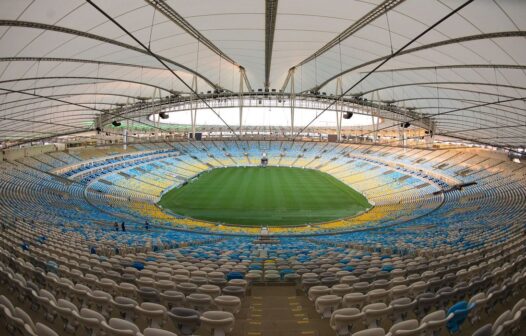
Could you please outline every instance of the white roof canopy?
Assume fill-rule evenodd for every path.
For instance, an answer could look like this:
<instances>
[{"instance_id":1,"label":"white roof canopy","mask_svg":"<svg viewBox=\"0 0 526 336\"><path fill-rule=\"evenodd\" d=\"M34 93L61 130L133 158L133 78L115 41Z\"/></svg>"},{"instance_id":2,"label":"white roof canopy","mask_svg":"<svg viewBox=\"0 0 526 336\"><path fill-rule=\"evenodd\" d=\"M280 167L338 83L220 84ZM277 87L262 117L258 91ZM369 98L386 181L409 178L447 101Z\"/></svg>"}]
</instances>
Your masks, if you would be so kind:
<instances>
[{"instance_id":1,"label":"white roof canopy","mask_svg":"<svg viewBox=\"0 0 526 336\"><path fill-rule=\"evenodd\" d=\"M201 93L218 88L237 93L240 86L240 66L246 71L247 84L254 90L265 87L290 91L289 69L294 68L294 92L318 91L336 95L336 80L341 77L343 92L350 88L393 53L465 2L457 0L335 0L320 1L275 0L257 1L235 0L93 0L93 4L83 0L0 0L0 140L28 140L92 129L97 115L120 104L132 104L138 97L167 96L175 93L190 94L192 85ZM526 2L519 0L475 0L432 29L367 77L346 94L387 101L432 116L436 123L436 133L501 146L518 146L526 144ZM184 84L156 58L158 58L182 79Z\"/></svg>"}]
</instances>

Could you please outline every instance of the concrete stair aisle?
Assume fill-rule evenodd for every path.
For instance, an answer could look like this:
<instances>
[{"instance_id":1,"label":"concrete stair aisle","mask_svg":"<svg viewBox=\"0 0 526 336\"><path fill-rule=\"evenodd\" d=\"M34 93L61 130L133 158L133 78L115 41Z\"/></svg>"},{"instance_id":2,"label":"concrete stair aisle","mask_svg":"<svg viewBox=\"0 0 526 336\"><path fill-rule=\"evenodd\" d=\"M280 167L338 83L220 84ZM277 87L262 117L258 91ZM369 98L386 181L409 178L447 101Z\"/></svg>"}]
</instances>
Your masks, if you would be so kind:
<instances>
[{"instance_id":1,"label":"concrete stair aisle","mask_svg":"<svg viewBox=\"0 0 526 336\"><path fill-rule=\"evenodd\" d=\"M243 335L252 336L317 336L334 335L328 320L322 320L319 314L315 311L314 306L304 295L297 295L295 286L279 285L262 285L253 287L251 295L245 299L243 311L236 321L236 325L233 332L233 336L239 336ZM242 318L246 311L246 321Z\"/></svg>"}]
</instances>

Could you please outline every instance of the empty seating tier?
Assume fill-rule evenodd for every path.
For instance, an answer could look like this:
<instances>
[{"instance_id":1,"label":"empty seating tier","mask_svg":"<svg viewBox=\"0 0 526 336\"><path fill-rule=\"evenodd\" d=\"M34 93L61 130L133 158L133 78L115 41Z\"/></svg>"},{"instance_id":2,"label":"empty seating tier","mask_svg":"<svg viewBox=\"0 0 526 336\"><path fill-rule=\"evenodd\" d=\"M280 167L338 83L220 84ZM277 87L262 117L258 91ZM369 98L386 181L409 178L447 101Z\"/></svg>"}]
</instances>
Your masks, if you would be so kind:
<instances>
[{"instance_id":1,"label":"empty seating tier","mask_svg":"<svg viewBox=\"0 0 526 336\"><path fill-rule=\"evenodd\" d=\"M267 307L279 320L280 314L301 317L292 329L307 334L315 328L319 335L441 335L450 333L486 335L518 335L525 314L526 244L525 228L526 170L523 165L492 159L464 158L450 150L405 150L397 147L269 141L207 141L199 142L128 146L126 152L116 147L50 153L0 163L0 205L2 229L0 233L0 269L2 326L12 335L165 335L216 334L247 335L265 329L265 319L258 321L258 307ZM261 229L199 221L163 211L155 204L163 192L179 186L205 170L230 166L257 165L264 151L271 165L322 170L364 194L375 206L365 213L331 222L293 227L277 227L262 235ZM273 286L290 294L288 308L275 311L258 291L272 291ZM472 182L477 183L461 189L454 186ZM442 161L452 156L446 167Z\"/></svg>"}]
</instances>

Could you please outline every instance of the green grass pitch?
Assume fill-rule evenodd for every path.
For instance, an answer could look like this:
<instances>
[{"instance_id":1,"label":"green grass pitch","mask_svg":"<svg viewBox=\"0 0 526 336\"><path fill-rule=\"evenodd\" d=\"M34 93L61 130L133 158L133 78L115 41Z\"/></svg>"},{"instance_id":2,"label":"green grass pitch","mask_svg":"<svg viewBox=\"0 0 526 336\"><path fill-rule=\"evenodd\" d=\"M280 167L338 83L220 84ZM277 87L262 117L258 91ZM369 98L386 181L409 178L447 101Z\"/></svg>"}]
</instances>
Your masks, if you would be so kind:
<instances>
[{"instance_id":1,"label":"green grass pitch","mask_svg":"<svg viewBox=\"0 0 526 336\"><path fill-rule=\"evenodd\" d=\"M186 185L168 192L160 199L160 205L180 215L203 220L230 224L260 226L282 226L324 222L346 217L352 216L371 207L365 197L331 175L315 170L281 167L232 167L215 169L203 173L196 179Z\"/></svg>"}]
</instances>

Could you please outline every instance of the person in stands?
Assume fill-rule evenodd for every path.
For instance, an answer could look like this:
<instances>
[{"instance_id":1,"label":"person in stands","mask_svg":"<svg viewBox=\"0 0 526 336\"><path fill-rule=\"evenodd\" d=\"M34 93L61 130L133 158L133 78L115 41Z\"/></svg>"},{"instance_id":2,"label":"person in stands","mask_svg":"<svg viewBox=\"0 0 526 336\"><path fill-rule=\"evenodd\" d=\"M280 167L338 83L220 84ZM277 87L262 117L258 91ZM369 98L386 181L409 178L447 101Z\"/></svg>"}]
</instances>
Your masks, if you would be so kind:
<instances>
[{"instance_id":1,"label":"person in stands","mask_svg":"<svg viewBox=\"0 0 526 336\"><path fill-rule=\"evenodd\" d=\"M121 224L121 229L124 233L126 231L125 224L124 220Z\"/></svg>"},{"instance_id":2,"label":"person in stands","mask_svg":"<svg viewBox=\"0 0 526 336\"><path fill-rule=\"evenodd\" d=\"M149 230L149 223L146 219L145 223L144 228L145 226L145 230Z\"/></svg>"},{"instance_id":3,"label":"person in stands","mask_svg":"<svg viewBox=\"0 0 526 336\"><path fill-rule=\"evenodd\" d=\"M114 227L115 231L119 231L119 226L117 222L114 222Z\"/></svg>"}]
</instances>

